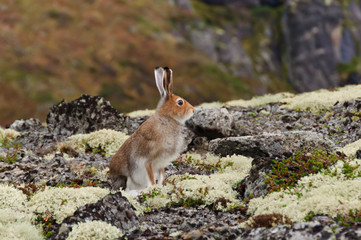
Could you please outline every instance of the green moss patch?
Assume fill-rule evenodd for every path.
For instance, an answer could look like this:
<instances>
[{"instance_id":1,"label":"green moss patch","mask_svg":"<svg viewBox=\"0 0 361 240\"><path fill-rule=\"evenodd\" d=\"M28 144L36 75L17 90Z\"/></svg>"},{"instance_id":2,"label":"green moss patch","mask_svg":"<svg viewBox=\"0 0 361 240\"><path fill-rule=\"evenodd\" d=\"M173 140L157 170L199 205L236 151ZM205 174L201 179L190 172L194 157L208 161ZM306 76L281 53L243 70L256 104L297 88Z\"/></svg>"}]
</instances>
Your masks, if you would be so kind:
<instances>
[{"instance_id":1,"label":"green moss patch","mask_svg":"<svg viewBox=\"0 0 361 240\"><path fill-rule=\"evenodd\" d=\"M278 191L293 188L296 184L299 179L310 174L315 174L323 170L327 169L338 161L346 162L344 155L331 154L321 151L315 151L312 153L306 153L298 152L292 157L278 161L274 161L274 165L272 168L271 173L267 174L265 182L270 185L271 188L269 192Z\"/></svg>"}]
</instances>

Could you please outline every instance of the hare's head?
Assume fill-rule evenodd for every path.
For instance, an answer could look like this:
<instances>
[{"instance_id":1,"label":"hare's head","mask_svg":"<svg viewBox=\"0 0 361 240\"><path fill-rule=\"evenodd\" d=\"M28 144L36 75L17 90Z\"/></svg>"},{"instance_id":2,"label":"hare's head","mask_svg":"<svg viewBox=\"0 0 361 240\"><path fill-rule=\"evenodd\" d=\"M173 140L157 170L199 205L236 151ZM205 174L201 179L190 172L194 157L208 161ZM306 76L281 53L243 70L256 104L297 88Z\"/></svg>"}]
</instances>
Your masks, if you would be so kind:
<instances>
[{"instance_id":1,"label":"hare's head","mask_svg":"<svg viewBox=\"0 0 361 240\"><path fill-rule=\"evenodd\" d=\"M178 96L173 93L173 79L172 70L167 67L162 68L157 66L154 70L156 83L158 89L160 93L161 98L159 102L157 107L157 111L162 115L168 116L176 120L181 123L185 123L185 121L192 117L195 110L193 106L184 99Z\"/></svg>"}]
</instances>

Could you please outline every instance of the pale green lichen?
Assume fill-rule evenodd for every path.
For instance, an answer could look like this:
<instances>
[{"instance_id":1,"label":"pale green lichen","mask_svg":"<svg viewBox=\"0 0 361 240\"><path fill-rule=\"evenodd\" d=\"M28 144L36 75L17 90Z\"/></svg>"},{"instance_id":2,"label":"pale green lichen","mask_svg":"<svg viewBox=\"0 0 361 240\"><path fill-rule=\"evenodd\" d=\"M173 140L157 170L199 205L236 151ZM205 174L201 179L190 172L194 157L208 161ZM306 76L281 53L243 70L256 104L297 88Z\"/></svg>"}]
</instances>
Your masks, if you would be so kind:
<instances>
[{"instance_id":1,"label":"pale green lichen","mask_svg":"<svg viewBox=\"0 0 361 240\"><path fill-rule=\"evenodd\" d=\"M347 86L333 90L332 91L323 89L316 91L312 92L308 92L296 95L292 98L284 99L282 100L287 103L284 107L296 110L309 110L315 113L322 111L330 110L336 102L344 102L353 99L358 98L361 94L361 85L353 86Z\"/></svg>"},{"instance_id":2,"label":"pale green lichen","mask_svg":"<svg viewBox=\"0 0 361 240\"><path fill-rule=\"evenodd\" d=\"M345 146L342 148L341 148L337 150L344 153L348 156L354 156L356 155L356 151L360 149L361 149L361 139L359 140L358 140Z\"/></svg>"},{"instance_id":3,"label":"pale green lichen","mask_svg":"<svg viewBox=\"0 0 361 240\"><path fill-rule=\"evenodd\" d=\"M0 138L5 138L14 139L20 135L20 133L12 129L4 129L0 127Z\"/></svg>"},{"instance_id":4,"label":"pale green lichen","mask_svg":"<svg viewBox=\"0 0 361 240\"><path fill-rule=\"evenodd\" d=\"M95 203L106 195L109 194L109 190L97 187L85 187L81 188L47 188L43 191L38 192L29 200L28 204L31 211L37 214L42 214L49 213L54 216L57 223L61 223L66 217L72 215L78 207L90 203Z\"/></svg>"},{"instance_id":5,"label":"pale green lichen","mask_svg":"<svg viewBox=\"0 0 361 240\"><path fill-rule=\"evenodd\" d=\"M38 239L42 239L41 230L37 227L31 224L35 216L32 212L27 209L27 199L26 195L19 190L14 188L14 187L3 184L0 184L0 239Z\"/></svg>"},{"instance_id":6,"label":"pale green lichen","mask_svg":"<svg viewBox=\"0 0 361 240\"><path fill-rule=\"evenodd\" d=\"M23 222L19 221L21 222L17 222L5 224L0 224L0 239L13 240L36 240L43 239L42 233L40 229L29 222Z\"/></svg>"},{"instance_id":7,"label":"pale green lichen","mask_svg":"<svg viewBox=\"0 0 361 240\"><path fill-rule=\"evenodd\" d=\"M220 108L224 106L224 103L219 102L217 101L218 102L213 102L203 103L199 105L199 107L206 108Z\"/></svg>"},{"instance_id":8,"label":"pale green lichen","mask_svg":"<svg viewBox=\"0 0 361 240\"><path fill-rule=\"evenodd\" d=\"M242 100L244 99L229 101L224 104L218 102L214 103L207 103L208 106L215 107L220 107L224 105L229 106L254 107L264 105L273 102L281 102L286 104L281 107L284 108L289 108L295 110L309 110L315 113L322 111L330 110L333 105L337 102L344 102L353 99L358 98L361 94L361 85L352 85L338 88L331 90L327 90L323 89L311 92L308 92L296 95L291 93L285 92L274 94L268 94L261 96L256 96L249 100Z\"/></svg>"},{"instance_id":9,"label":"pale green lichen","mask_svg":"<svg viewBox=\"0 0 361 240\"><path fill-rule=\"evenodd\" d=\"M113 130L104 129L87 134L79 134L69 137L70 142L62 143L63 145L66 144L70 147L77 151L84 152L89 148L96 150L104 151L106 156L110 156L115 154L123 143L127 140L129 136L122 132L120 132Z\"/></svg>"},{"instance_id":10,"label":"pale green lichen","mask_svg":"<svg viewBox=\"0 0 361 240\"><path fill-rule=\"evenodd\" d=\"M195 168L209 167L212 170L217 170L222 172L227 171L233 171L237 170L242 172L246 169L248 169L249 165L250 158L244 157L245 156L234 155L221 158L218 156L208 153L203 155L195 153L182 154L181 159L189 165Z\"/></svg>"},{"instance_id":11,"label":"pale green lichen","mask_svg":"<svg viewBox=\"0 0 361 240\"><path fill-rule=\"evenodd\" d=\"M231 106L253 107L264 105L273 102L282 102L286 99L292 99L295 95L291 93L285 92L281 92L283 93L272 94L268 94L261 96L256 96L254 97L250 100L245 100L239 99L241 100L235 100L227 102L226 101L226 105Z\"/></svg>"},{"instance_id":12,"label":"pale green lichen","mask_svg":"<svg viewBox=\"0 0 361 240\"><path fill-rule=\"evenodd\" d=\"M139 110L128 113L126 114L130 117L134 118L139 117L150 116L154 115L155 111L156 110L152 110L147 109L143 110Z\"/></svg>"},{"instance_id":13,"label":"pale green lichen","mask_svg":"<svg viewBox=\"0 0 361 240\"><path fill-rule=\"evenodd\" d=\"M105 222L101 221L88 221L86 222L77 224L73 226L72 230L69 234L67 240L76 240L80 239L89 240L108 240L118 238L122 236L123 235L121 231L116 227Z\"/></svg>"},{"instance_id":14,"label":"pale green lichen","mask_svg":"<svg viewBox=\"0 0 361 240\"><path fill-rule=\"evenodd\" d=\"M24 208L25 205L26 207L27 201L27 197L23 193L23 192L11 186L5 185L7 184L0 184L0 209L11 208L17 209Z\"/></svg>"},{"instance_id":15,"label":"pale green lichen","mask_svg":"<svg viewBox=\"0 0 361 240\"><path fill-rule=\"evenodd\" d=\"M273 192L263 198L262 197L251 199L248 206L248 212L254 216L259 215L277 213L287 216L293 221L303 221L306 216L312 211L316 214L325 214L335 218L339 214L347 214L350 209L361 209L361 178L358 174L361 170L360 166L361 160L350 160L349 165L357 167L355 171L356 175L345 174L345 162L339 161L327 171L324 171L317 174L306 176L301 179L293 190L288 190L277 192Z\"/></svg>"},{"instance_id":16,"label":"pale green lichen","mask_svg":"<svg viewBox=\"0 0 361 240\"><path fill-rule=\"evenodd\" d=\"M226 164L222 171L209 175L191 175L187 174L183 175L173 175L168 178L164 186L157 185L151 186L143 191L141 197L143 200L140 210L149 209L156 209L173 205L177 205L194 206L192 205L208 206L212 205L216 210L225 210L242 205L241 201L237 199L237 193L233 187L244 178L248 173L251 167L251 163L252 159L242 156L236 156L236 155L224 158L220 158L209 154L206 158L196 154L192 154L193 157L208 164L223 162L233 162L233 164Z\"/></svg>"}]
</instances>

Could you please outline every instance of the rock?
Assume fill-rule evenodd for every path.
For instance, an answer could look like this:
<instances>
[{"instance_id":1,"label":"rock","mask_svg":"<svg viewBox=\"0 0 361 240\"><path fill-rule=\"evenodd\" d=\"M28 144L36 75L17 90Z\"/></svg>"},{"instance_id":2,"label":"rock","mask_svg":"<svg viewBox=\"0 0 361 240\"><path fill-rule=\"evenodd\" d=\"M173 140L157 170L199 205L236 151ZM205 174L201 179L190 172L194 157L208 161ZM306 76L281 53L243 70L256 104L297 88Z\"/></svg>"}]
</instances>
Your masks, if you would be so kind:
<instances>
[{"instance_id":1,"label":"rock","mask_svg":"<svg viewBox=\"0 0 361 240\"><path fill-rule=\"evenodd\" d=\"M123 231L129 230L139 224L138 219L134 211L135 210L125 197L124 198L120 192L114 194L110 194L106 196L102 199L95 203L91 204L87 204L77 209L72 216L65 218L61 224L54 230L58 233L51 239L65 239L71 230L73 225L81 222L90 221L103 221L116 227Z\"/></svg>"},{"instance_id":2,"label":"rock","mask_svg":"<svg viewBox=\"0 0 361 240\"><path fill-rule=\"evenodd\" d=\"M286 2L283 20L285 43L286 48L289 80L294 87L296 91L302 92L316 90L314 89L336 87L339 83L339 78L337 70L337 53L340 46L342 34L342 27L341 27L343 16L342 8L336 1L332 1L332 4L327 5L324 0L316 0L312 1L304 0L292 0Z\"/></svg>"},{"instance_id":3,"label":"rock","mask_svg":"<svg viewBox=\"0 0 361 240\"><path fill-rule=\"evenodd\" d=\"M238 240L243 239L247 240L254 239L303 239L307 240L320 239L335 239L336 235L329 226L323 226L320 222L316 221L314 222L310 222L294 223L292 227L288 227L280 225L270 228L256 228L245 232L237 238Z\"/></svg>"},{"instance_id":4,"label":"rock","mask_svg":"<svg viewBox=\"0 0 361 240\"><path fill-rule=\"evenodd\" d=\"M253 197L257 197L264 196L267 194L270 189L270 186L266 183L265 182L265 174L269 173L272 168L274 159L268 158L257 158L252 161L252 167L248 176L244 178L237 190L239 193L241 198L248 198L253 195Z\"/></svg>"},{"instance_id":5,"label":"rock","mask_svg":"<svg viewBox=\"0 0 361 240\"><path fill-rule=\"evenodd\" d=\"M308 131L293 131L295 132L271 133L267 133L259 135L251 136L220 138L212 140L209 144L209 151L221 156L231 155L235 154L247 156L255 158L258 157L268 157L283 156L285 153L301 151L303 150L308 152L316 149L319 150L330 151L334 149L335 147L334 143L328 139L324 138L322 134Z\"/></svg>"},{"instance_id":6,"label":"rock","mask_svg":"<svg viewBox=\"0 0 361 240\"><path fill-rule=\"evenodd\" d=\"M14 121L12 124L10 124L9 128L13 129L19 132L38 131L43 129L46 128L46 127L42 125L39 119L32 118L25 120L23 119Z\"/></svg>"},{"instance_id":7,"label":"rock","mask_svg":"<svg viewBox=\"0 0 361 240\"><path fill-rule=\"evenodd\" d=\"M109 159L99 154L94 154L90 155L86 154L80 154L76 157L71 159L67 159L61 154L57 154L50 159L45 159L37 155L27 151L10 149L9 150L0 148L0 154L3 152L15 156L15 162L13 163L0 162L0 182L28 183L35 184L39 184L44 183L48 186L66 185L67 186L74 183L80 185L90 182L93 183L98 182L97 186L109 187L109 183L101 179L97 174L98 171L103 171L108 165Z\"/></svg>"},{"instance_id":8,"label":"rock","mask_svg":"<svg viewBox=\"0 0 361 240\"><path fill-rule=\"evenodd\" d=\"M228 136L231 134L232 127L234 126L234 121L232 116L226 108L216 108L212 109L198 108L192 118L187 121L187 126L199 136L205 136L210 139Z\"/></svg>"},{"instance_id":9,"label":"rock","mask_svg":"<svg viewBox=\"0 0 361 240\"><path fill-rule=\"evenodd\" d=\"M123 124L125 132L129 135L133 134L140 126L142 123L146 121L149 117L150 116L138 117L132 118L127 116L124 118L124 122Z\"/></svg>"},{"instance_id":10,"label":"rock","mask_svg":"<svg viewBox=\"0 0 361 240\"><path fill-rule=\"evenodd\" d=\"M112 107L108 101L101 97L97 96L92 96L84 94L79 98L69 103L65 102L64 100L58 104L53 106L47 116L47 124L54 134L68 136L79 133L87 133L106 128L111 129L120 130L123 126L124 119L117 110Z\"/></svg>"}]
</instances>

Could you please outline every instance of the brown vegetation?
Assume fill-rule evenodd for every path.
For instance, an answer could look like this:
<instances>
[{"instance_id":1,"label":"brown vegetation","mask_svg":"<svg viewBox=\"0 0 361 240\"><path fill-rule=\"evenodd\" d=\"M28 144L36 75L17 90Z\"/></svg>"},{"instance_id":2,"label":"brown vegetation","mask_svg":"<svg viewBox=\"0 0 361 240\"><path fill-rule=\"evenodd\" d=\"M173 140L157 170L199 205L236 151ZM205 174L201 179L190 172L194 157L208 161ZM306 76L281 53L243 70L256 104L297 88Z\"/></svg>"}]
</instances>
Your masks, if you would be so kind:
<instances>
[{"instance_id":1,"label":"brown vegetation","mask_svg":"<svg viewBox=\"0 0 361 240\"><path fill-rule=\"evenodd\" d=\"M5 0L0 5L0 121L1 125L10 124L14 119L34 117L44 120L49 107L63 99L72 100L84 93L103 96L108 100L120 111L125 112L137 109L154 108L158 99L158 93L154 85L153 68L157 65L167 65L174 69L177 93L195 104L216 99L221 101L242 96L247 90L241 80L222 71L210 60L195 50L188 41L176 33L175 24L185 18L189 19L196 18L191 13L181 10L165 1L89 0L78 1L66 0L49 1Z\"/></svg>"}]
</instances>

